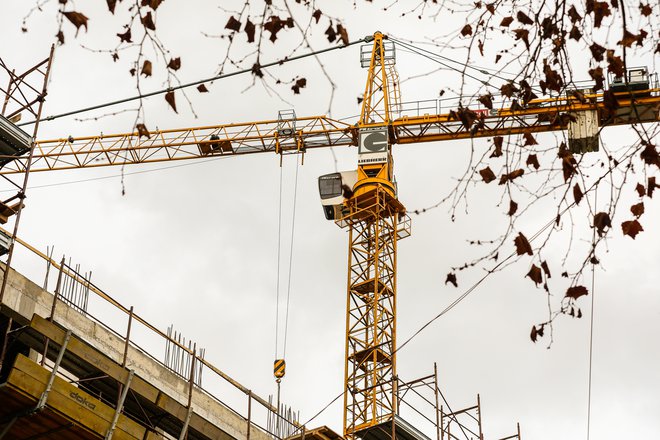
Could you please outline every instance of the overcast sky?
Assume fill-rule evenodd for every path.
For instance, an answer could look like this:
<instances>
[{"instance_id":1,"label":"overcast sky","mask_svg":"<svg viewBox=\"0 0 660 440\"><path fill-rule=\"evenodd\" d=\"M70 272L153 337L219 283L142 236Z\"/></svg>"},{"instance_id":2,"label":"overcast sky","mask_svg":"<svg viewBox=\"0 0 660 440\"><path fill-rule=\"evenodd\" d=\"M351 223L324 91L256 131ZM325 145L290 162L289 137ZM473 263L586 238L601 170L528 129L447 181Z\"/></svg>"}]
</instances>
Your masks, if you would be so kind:
<instances>
[{"instance_id":1,"label":"overcast sky","mask_svg":"<svg viewBox=\"0 0 660 440\"><path fill-rule=\"evenodd\" d=\"M100 287L164 330L170 323L207 350L206 358L261 396L276 392L271 366L275 355L275 339L279 182L283 172L282 297L286 294L296 157L286 157L280 170L278 156L268 154L215 160L125 168L123 196L118 168L33 174L19 236L40 249L55 245L55 257L70 256ZM588 378L590 297L580 299L583 319L558 318L554 331L554 344L547 350L548 337L533 345L528 336L532 325L547 319L547 297L524 276L532 260L525 258L492 276L457 307L429 327L398 353L398 373L403 380L429 374L437 361L441 388L454 409L471 406L480 392L486 437L497 438L512 434L520 421L524 439L586 439ZM635 240L622 236L617 224L599 255L602 264L596 268L591 434L593 439L660 437L660 348L656 337L660 332L660 237L658 204L647 199L642 232ZM308 419L342 391L346 286L347 234L324 219L318 198L317 176L357 166L354 148L310 151L299 169L286 360L288 373L282 384L282 399ZM479 185L470 188L469 212L460 211L453 223L445 205L413 219L413 235L398 245L398 341L405 339L472 285L484 272L459 273L459 289L443 284L448 270L484 252L466 244L469 239L496 239L506 225L506 207L499 205L499 189ZM287 103L246 75L208 84L209 94L189 93L197 118L178 94L179 115L172 112L160 96L144 101L147 127L171 128L274 119L278 110L294 108L299 116L325 114L331 91L316 61L307 59L274 71L286 80L299 76L307 78L307 87L296 97L287 87L277 89ZM103 1L97 9L79 1L75 5L89 16L89 31L75 40L72 26L65 22L66 45L58 48L44 113L54 114L135 94L126 55L114 64L110 56L83 49L112 47L123 22L107 14ZM222 33L227 14L206 2L166 2L159 8L158 25L163 41L183 61L179 76L184 83L215 75L226 41L202 36ZM394 152L400 200L411 210L432 205L446 195L468 164L471 142L461 141L397 147ZM27 21L28 33L19 31L31 1L3 3L0 21L5 41L0 57L20 70L45 57L57 31L52 1ZM401 9L383 13L378 6L359 4L356 9L334 5L331 13L342 18L353 40L379 30L416 43L443 35L449 27L461 29L452 17L443 14L435 21L399 16ZM364 91L365 71L360 68L358 46L323 55L321 61L337 85L331 112L336 119L359 114L356 98ZM81 122L71 117L42 124L40 139L126 132L133 128L134 113L122 113L113 117ZM403 101L437 99L441 90L458 86L458 74L444 71L402 83ZM402 79L424 74L435 66L403 49L397 53L397 67ZM534 210L516 227L530 235L555 216L549 203ZM329 408L309 425L327 424L340 433L342 412L339 402ZM613 150L630 140L628 129L605 129L602 140ZM44 267L19 256L15 267L40 283ZM284 47L265 42L262 63L278 59ZM566 240L557 240L545 253L557 262L566 251ZM574 238L576 250L587 243L591 232L578 220L582 233ZM142 80L143 92L163 87L163 81L155 77ZM329 47L320 28L312 37L315 50ZM555 145L555 135L538 135L540 143ZM489 147L486 140L473 143L479 152ZM560 286L559 266L550 282ZM575 48L576 65L587 62ZM281 37L290 49L298 39ZM636 60L652 68L657 59ZM152 351L162 357L164 349L155 346ZM482 60L483 66L492 68L492 60ZM462 54L445 49L448 57ZM105 109L82 117L100 116Z\"/></svg>"}]
</instances>

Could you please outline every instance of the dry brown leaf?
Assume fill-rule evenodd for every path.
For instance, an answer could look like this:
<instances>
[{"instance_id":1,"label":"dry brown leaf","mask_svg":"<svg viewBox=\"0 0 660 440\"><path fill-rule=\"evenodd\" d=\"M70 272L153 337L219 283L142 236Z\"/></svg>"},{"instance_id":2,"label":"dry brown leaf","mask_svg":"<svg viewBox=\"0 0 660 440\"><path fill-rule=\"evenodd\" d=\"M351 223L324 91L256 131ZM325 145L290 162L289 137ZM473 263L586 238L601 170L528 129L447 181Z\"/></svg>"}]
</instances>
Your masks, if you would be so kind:
<instances>
[{"instance_id":1,"label":"dry brown leaf","mask_svg":"<svg viewBox=\"0 0 660 440\"><path fill-rule=\"evenodd\" d=\"M583 197L583 193L578 183L576 183L573 188L573 194L576 205L580 205L579 204Z\"/></svg>"},{"instance_id":2,"label":"dry brown leaf","mask_svg":"<svg viewBox=\"0 0 660 440\"><path fill-rule=\"evenodd\" d=\"M573 26L569 34L569 38L573 39L576 41L580 41L581 37L582 39L582 34L579 29L576 25L573 25Z\"/></svg>"},{"instance_id":3,"label":"dry brown leaf","mask_svg":"<svg viewBox=\"0 0 660 440\"><path fill-rule=\"evenodd\" d=\"M131 43L132 43L131 29L129 28L123 33L117 33L116 35L120 38L120 42Z\"/></svg>"},{"instance_id":4,"label":"dry brown leaf","mask_svg":"<svg viewBox=\"0 0 660 440\"><path fill-rule=\"evenodd\" d=\"M571 6L567 12L570 18L572 23L575 23L581 21L582 17L581 16L577 11L574 5L571 5Z\"/></svg>"},{"instance_id":5,"label":"dry brown leaf","mask_svg":"<svg viewBox=\"0 0 660 440\"><path fill-rule=\"evenodd\" d=\"M591 77L595 82L596 83L593 89L595 91L602 90L604 85L604 76L603 71L601 67L597 67L593 69L590 69L588 72Z\"/></svg>"},{"instance_id":6,"label":"dry brown leaf","mask_svg":"<svg viewBox=\"0 0 660 440\"><path fill-rule=\"evenodd\" d=\"M175 71L179 70L181 66L181 61L180 57L178 57L170 60L167 67Z\"/></svg>"},{"instance_id":7,"label":"dry brown leaf","mask_svg":"<svg viewBox=\"0 0 660 440\"><path fill-rule=\"evenodd\" d=\"M509 98L511 98L518 90L513 83L509 82L501 86L500 90L503 95Z\"/></svg>"},{"instance_id":8,"label":"dry brown leaf","mask_svg":"<svg viewBox=\"0 0 660 440\"><path fill-rule=\"evenodd\" d=\"M534 23L524 12L520 11L519 10L516 17L518 21L525 25L531 25Z\"/></svg>"},{"instance_id":9,"label":"dry brown leaf","mask_svg":"<svg viewBox=\"0 0 660 440\"><path fill-rule=\"evenodd\" d=\"M625 67L623 61L621 57L614 55L614 50L607 50L607 55L608 71L613 73L619 77L623 77L625 74Z\"/></svg>"},{"instance_id":10,"label":"dry brown leaf","mask_svg":"<svg viewBox=\"0 0 660 440\"><path fill-rule=\"evenodd\" d=\"M602 56L605 54L606 50L604 47L594 42L594 43L591 44L589 48L591 52L593 59L597 61L603 61L604 57Z\"/></svg>"},{"instance_id":11,"label":"dry brown leaf","mask_svg":"<svg viewBox=\"0 0 660 440\"><path fill-rule=\"evenodd\" d=\"M647 181L647 196L652 199L652 195L656 187L660 187L660 186L656 184L656 178L654 177L649 177Z\"/></svg>"},{"instance_id":12,"label":"dry brown leaf","mask_svg":"<svg viewBox=\"0 0 660 440\"><path fill-rule=\"evenodd\" d=\"M507 215L512 216L516 213L518 208L518 204L515 201L511 200L510 199L509 210L507 214Z\"/></svg>"},{"instance_id":13,"label":"dry brown leaf","mask_svg":"<svg viewBox=\"0 0 660 440\"><path fill-rule=\"evenodd\" d=\"M228 29L232 31L237 32L240 30L241 25L240 21L238 21L232 14L228 20L228 21L225 26L225 29Z\"/></svg>"},{"instance_id":14,"label":"dry brown leaf","mask_svg":"<svg viewBox=\"0 0 660 440\"><path fill-rule=\"evenodd\" d=\"M522 169L518 169L506 174L502 175L499 182L499 185L502 185L506 183L524 175L524 170Z\"/></svg>"},{"instance_id":15,"label":"dry brown leaf","mask_svg":"<svg viewBox=\"0 0 660 440\"><path fill-rule=\"evenodd\" d=\"M141 17L141 22L143 25L145 29L154 30L156 29L156 27L150 10L148 13Z\"/></svg>"},{"instance_id":16,"label":"dry brown leaf","mask_svg":"<svg viewBox=\"0 0 660 440\"><path fill-rule=\"evenodd\" d=\"M624 235L627 235L634 239L638 233L643 231L642 225L636 219L631 221L625 221L621 223L622 230Z\"/></svg>"},{"instance_id":17,"label":"dry brown leaf","mask_svg":"<svg viewBox=\"0 0 660 440\"><path fill-rule=\"evenodd\" d=\"M262 78L263 78L264 75L261 69L261 67L259 63L257 62L255 63L254 63L251 69L251 73L257 77Z\"/></svg>"},{"instance_id":18,"label":"dry brown leaf","mask_svg":"<svg viewBox=\"0 0 660 440\"><path fill-rule=\"evenodd\" d=\"M340 24L338 24L337 27L337 33L340 37L341 41L344 45L348 45L350 41L349 40L348 34L346 28Z\"/></svg>"},{"instance_id":19,"label":"dry brown leaf","mask_svg":"<svg viewBox=\"0 0 660 440\"><path fill-rule=\"evenodd\" d=\"M142 67L141 72L141 74L145 75L146 77L150 77L152 74L152 64L149 60L145 60Z\"/></svg>"},{"instance_id":20,"label":"dry brown leaf","mask_svg":"<svg viewBox=\"0 0 660 440\"><path fill-rule=\"evenodd\" d=\"M245 31L247 35L247 39L248 43L253 43L255 40L255 36L256 26L248 18L245 25L244 31Z\"/></svg>"},{"instance_id":21,"label":"dry brown leaf","mask_svg":"<svg viewBox=\"0 0 660 440\"><path fill-rule=\"evenodd\" d=\"M594 17L594 25L597 29L600 27L604 18L611 15L611 12L608 3L599 1L587 1L587 13L593 13Z\"/></svg>"},{"instance_id":22,"label":"dry brown leaf","mask_svg":"<svg viewBox=\"0 0 660 440\"><path fill-rule=\"evenodd\" d=\"M174 91L170 90L165 95L165 99L167 102L175 112L176 113L178 113L176 106L175 96Z\"/></svg>"},{"instance_id":23,"label":"dry brown leaf","mask_svg":"<svg viewBox=\"0 0 660 440\"><path fill-rule=\"evenodd\" d=\"M566 292L565 297L570 298L577 299L582 296L588 295L588 291L586 287L582 286L572 286L574 287L569 287Z\"/></svg>"},{"instance_id":24,"label":"dry brown leaf","mask_svg":"<svg viewBox=\"0 0 660 440\"><path fill-rule=\"evenodd\" d=\"M516 250L517 255L522 255L524 254L533 255L532 249L530 244L526 238L522 233L519 233L517 237L514 239L514 243Z\"/></svg>"},{"instance_id":25,"label":"dry brown leaf","mask_svg":"<svg viewBox=\"0 0 660 440\"><path fill-rule=\"evenodd\" d=\"M484 181L487 184L496 179L496 177L492 170L489 168L491 167L487 167L479 171L479 173Z\"/></svg>"},{"instance_id":26,"label":"dry brown leaf","mask_svg":"<svg viewBox=\"0 0 660 440\"><path fill-rule=\"evenodd\" d=\"M618 44L629 48L633 45L632 44L638 41L638 36L634 34L633 34L626 29L624 29L624 32L621 40L616 43Z\"/></svg>"},{"instance_id":27,"label":"dry brown leaf","mask_svg":"<svg viewBox=\"0 0 660 440\"><path fill-rule=\"evenodd\" d=\"M538 334L536 327L537 326L533 326L531 331L530 334L530 338L534 344L537 340Z\"/></svg>"},{"instance_id":28,"label":"dry brown leaf","mask_svg":"<svg viewBox=\"0 0 660 440\"><path fill-rule=\"evenodd\" d=\"M638 218L642 215L644 214L645 210L644 204L645 203L641 202L640 203L633 205L632 205L630 209L633 215Z\"/></svg>"},{"instance_id":29,"label":"dry brown leaf","mask_svg":"<svg viewBox=\"0 0 660 440\"><path fill-rule=\"evenodd\" d=\"M489 109L493 109L493 104L492 100L493 96L489 93L490 94L483 95L478 98L479 102Z\"/></svg>"},{"instance_id":30,"label":"dry brown leaf","mask_svg":"<svg viewBox=\"0 0 660 440\"><path fill-rule=\"evenodd\" d=\"M294 85L290 88L293 90L294 94L300 94L300 89L306 87L306 78L298 78L294 83Z\"/></svg>"},{"instance_id":31,"label":"dry brown leaf","mask_svg":"<svg viewBox=\"0 0 660 440\"><path fill-rule=\"evenodd\" d=\"M551 278L551 274L547 263L545 260L541 263L541 267L547 277L547 278Z\"/></svg>"},{"instance_id":32,"label":"dry brown leaf","mask_svg":"<svg viewBox=\"0 0 660 440\"><path fill-rule=\"evenodd\" d=\"M640 154L640 158L648 165L655 165L660 169L660 155L657 150L655 146L649 142L643 141L643 143L645 146L644 150Z\"/></svg>"},{"instance_id":33,"label":"dry brown leaf","mask_svg":"<svg viewBox=\"0 0 660 440\"><path fill-rule=\"evenodd\" d=\"M457 283L457 279L455 273L448 273L445 281L445 285L449 283L450 283L455 286L453 287L458 287Z\"/></svg>"},{"instance_id":34,"label":"dry brown leaf","mask_svg":"<svg viewBox=\"0 0 660 440\"><path fill-rule=\"evenodd\" d=\"M537 286L543 282L541 268L540 268L534 264L533 263L529 271L526 276L530 278L536 285Z\"/></svg>"},{"instance_id":35,"label":"dry brown leaf","mask_svg":"<svg viewBox=\"0 0 660 440\"><path fill-rule=\"evenodd\" d=\"M493 141L495 149L494 150L489 157L491 158L498 157L502 156L503 137L501 136L497 136L493 138Z\"/></svg>"},{"instance_id":36,"label":"dry brown leaf","mask_svg":"<svg viewBox=\"0 0 660 440\"><path fill-rule=\"evenodd\" d=\"M150 133L149 131L143 123L139 123L135 125L138 132L138 134L140 138L143 137L150 138Z\"/></svg>"},{"instance_id":37,"label":"dry brown leaf","mask_svg":"<svg viewBox=\"0 0 660 440\"><path fill-rule=\"evenodd\" d=\"M525 140L524 146L529 146L536 145L538 144L533 135L529 132L525 132L524 134L523 132L523 137Z\"/></svg>"},{"instance_id":38,"label":"dry brown leaf","mask_svg":"<svg viewBox=\"0 0 660 440\"><path fill-rule=\"evenodd\" d=\"M527 49L529 49L529 31L526 29L518 28L520 29L515 29L513 30L514 34L516 40L523 40Z\"/></svg>"},{"instance_id":39,"label":"dry brown leaf","mask_svg":"<svg viewBox=\"0 0 660 440\"><path fill-rule=\"evenodd\" d=\"M504 27L508 27L514 20L513 17L509 16L505 17L504 17L500 24L500 26Z\"/></svg>"},{"instance_id":40,"label":"dry brown leaf","mask_svg":"<svg viewBox=\"0 0 660 440\"><path fill-rule=\"evenodd\" d=\"M610 217L608 213L604 212L600 212L595 214L593 228L594 226L597 230L600 237L604 234L606 228L610 228L612 226Z\"/></svg>"},{"instance_id":41,"label":"dry brown leaf","mask_svg":"<svg viewBox=\"0 0 660 440\"><path fill-rule=\"evenodd\" d=\"M537 171L540 167L540 165L536 154L531 154L527 156L526 164L527 166L531 166L535 168Z\"/></svg>"},{"instance_id":42,"label":"dry brown leaf","mask_svg":"<svg viewBox=\"0 0 660 440\"><path fill-rule=\"evenodd\" d=\"M645 16L646 17L650 16L652 12L652 9L650 5L648 4L644 4L640 2L639 7L641 14Z\"/></svg>"},{"instance_id":43,"label":"dry brown leaf","mask_svg":"<svg viewBox=\"0 0 660 440\"><path fill-rule=\"evenodd\" d=\"M68 12L63 12L63 15L75 26L77 30L76 35L80 27L84 27L87 32L88 28L87 26L88 18L84 14L74 11L70 11Z\"/></svg>"},{"instance_id":44,"label":"dry brown leaf","mask_svg":"<svg viewBox=\"0 0 660 440\"><path fill-rule=\"evenodd\" d=\"M336 41L337 37L337 34L331 22L329 26L326 30L325 33L325 34L329 42L333 42Z\"/></svg>"},{"instance_id":45,"label":"dry brown leaf","mask_svg":"<svg viewBox=\"0 0 660 440\"><path fill-rule=\"evenodd\" d=\"M142 6L147 6L151 7L151 9L155 10L159 7L163 0L142 0Z\"/></svg>"}]
</instances>

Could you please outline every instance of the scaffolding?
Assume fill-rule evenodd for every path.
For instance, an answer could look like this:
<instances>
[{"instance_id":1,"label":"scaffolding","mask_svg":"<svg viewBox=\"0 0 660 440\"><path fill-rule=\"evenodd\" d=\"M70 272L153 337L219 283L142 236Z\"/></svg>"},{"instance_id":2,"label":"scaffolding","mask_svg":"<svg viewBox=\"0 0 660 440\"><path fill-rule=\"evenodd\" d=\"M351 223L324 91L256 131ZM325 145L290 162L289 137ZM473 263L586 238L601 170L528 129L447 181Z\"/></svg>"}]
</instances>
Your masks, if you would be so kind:
<instances>
[{"instance_id":1,"label":"scaffolding","mask_svg":"<svg viewBox=\"0 0 660 440\"><path fill-rule=\"evenodd\" d=\"M18 238L14 238L22 258L36 258L46 263L47 278L40 286L28 280L14 270L4 270L8 288L0 306L0 439L23 439L41 436L63 439L114 439L269 440L299 433L303 428L290 411L283 411L238 382L207 360L194 343L191 347L177 335L160 330L129 307L120 303L62 259L59 263ZM88 292L89 298L84 310L71 301L71 295L63 295L65 287L68 292ZM179 360L169 365L161 361L159 355L151 354L154 347L164 347ZM55 286L53 294L41 287L49 284ZM280 431L271 430L274 420ZM202 370L207 384L201 385Z\"/></svg>"}]
</instances>

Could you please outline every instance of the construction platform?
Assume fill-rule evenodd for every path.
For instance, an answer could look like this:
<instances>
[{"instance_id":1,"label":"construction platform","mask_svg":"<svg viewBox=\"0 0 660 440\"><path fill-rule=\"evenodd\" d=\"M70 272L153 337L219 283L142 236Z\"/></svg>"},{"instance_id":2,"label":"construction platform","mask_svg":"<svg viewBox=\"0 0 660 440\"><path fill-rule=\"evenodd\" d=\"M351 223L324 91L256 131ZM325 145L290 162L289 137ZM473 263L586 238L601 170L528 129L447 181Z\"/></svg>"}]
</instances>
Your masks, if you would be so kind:
<instances>
[{"instance_id":1,"label":"construction platform","mask_svg":"<svg viewBox=\"0 0 660 440\"><path fill-rule=\"evenodd\" d=\"M183 377L134 344L130 337L124 337L34 283L12 269L9 276L0 307L0 439L25 440L42 439L116 439L265 440L279 437L264 427L263 416L276 411L268 402L252 393L203 359L194 357L193 361L204 363L205 370L245 397L241 410L233 409L196 384L191 371L191 378ZM61 274L75 278L65 267L59 267ZM130 315L135 326L137 316Z\"/></svg>"}]
</instances>

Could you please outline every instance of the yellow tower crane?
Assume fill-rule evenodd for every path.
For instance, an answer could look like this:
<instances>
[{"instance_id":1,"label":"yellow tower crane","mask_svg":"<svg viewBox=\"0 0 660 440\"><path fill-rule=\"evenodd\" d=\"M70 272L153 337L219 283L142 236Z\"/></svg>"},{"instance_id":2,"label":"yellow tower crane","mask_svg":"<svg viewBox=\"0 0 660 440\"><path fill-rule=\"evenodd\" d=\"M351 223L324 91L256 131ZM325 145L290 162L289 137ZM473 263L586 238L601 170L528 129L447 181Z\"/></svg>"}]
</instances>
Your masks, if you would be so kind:
<instances>
[{"instance_id":1,"label":"yellow tower crane","mask_svg":"<svg viewBox=\"0 0 660 440\"><path fill-rule=\"evenodd\" d=\"M31 172L159 162L269 152L281 154L303 154L310 149L341 146L357 146L358 159L357 170L326 175L319 178L319 189L325 217L348 229L349 237L345 364L344 437L370 439L374 427L395 426L397 421L396 382L396 273L398 240L410 236L410 222L403 204L398 200L393 168L392 145L568 130L569 148L576 154L598 149L598 132L604 126L660 121L660 90L645 69L630 69L624 78L612 78L607 92L617 100L615 108L605 98L605 93L582 91L495 109L459 109L445 113L409 117L400 115L401 106L393 45L382 33L376 33L361 50L361 63L369 69L359 122L353 125L323 116L301 117L283 113L275 120L148 132L144 127L131 133L37 141L29 168ZM16 139L6 151L15 149L17 156L3 161L2 175L26 172L28 160Z\"/></svg>"}]
</instances>

